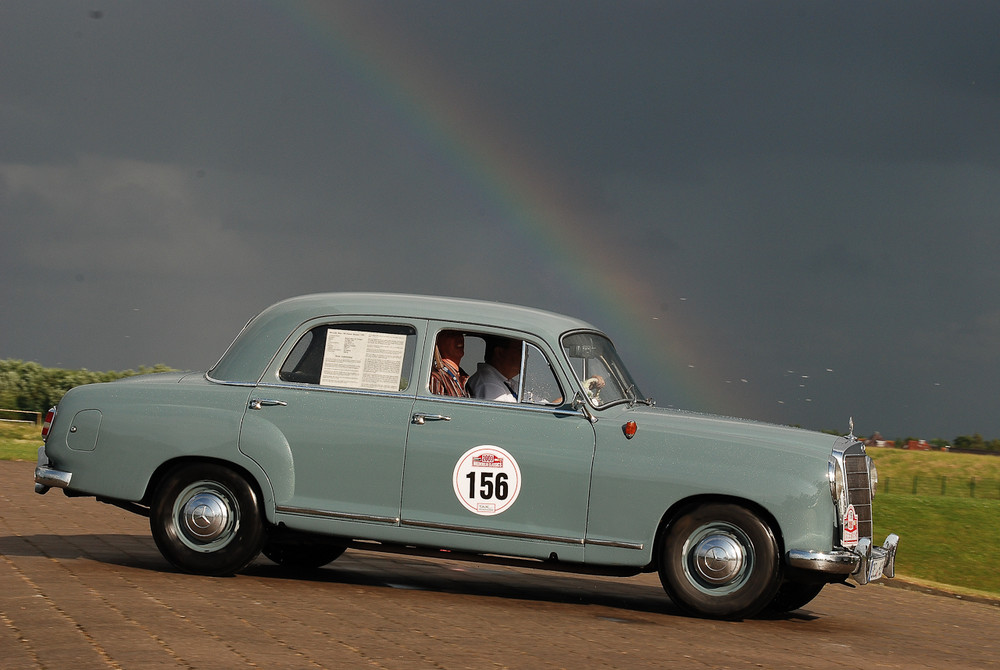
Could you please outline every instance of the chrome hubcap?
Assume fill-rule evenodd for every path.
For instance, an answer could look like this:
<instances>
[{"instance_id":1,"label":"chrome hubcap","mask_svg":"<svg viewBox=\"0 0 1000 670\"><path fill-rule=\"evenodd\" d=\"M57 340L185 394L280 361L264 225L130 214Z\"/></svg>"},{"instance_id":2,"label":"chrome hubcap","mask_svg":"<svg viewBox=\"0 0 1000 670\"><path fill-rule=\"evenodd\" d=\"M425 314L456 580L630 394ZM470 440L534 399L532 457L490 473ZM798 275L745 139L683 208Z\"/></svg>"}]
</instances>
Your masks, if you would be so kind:
<instances>
[{"instance_id":1,"label":"chrome hubcap","mask_svg":"<svg viewBox=\"0 0 1000 670\"><path fill-rule=\"evenodd\" d=\"M227 545L236 535L239 528L239 511L234 501L235 497L227 488L217 482L201 481L190 485L184 489L175 501L173 513L180 541L189 548L196 551L206 553L218 550Z\"/></svg>"},{"instance_id":2,"label":"chrome hubcap","mask_svg":"<svg viewBox=\"0 0 1000 670\"><path fill-rule=\"evenodd\" d=\"M202 492L190 498L186 503L182 511L182 522L187 534L204 542L210 541L220 536L227 528L230 515L225 502L215 494Z\"/></svg>"},{"instance_id":3,"label":"chrome hubcap","mask_svg":"<svg viewBox=\"0 0 1000 670\"><path fill-rule=\"evenodd\" d=\"M733 593L743 586L753 571L753 543L739 527L723 522L716 522L699 528L689 536L684 548L684 570L689 582L698 589L705 593L717 596Z\"/></svg>"},{"instance_id":4,"label":"chrome hubcap","mask_svg":"<svg viewBox=\"0 0 1000 670\"><path fill-rule=\"evenodd\" d=\"M701 540L695 548L693 554L693 564L698 576L708 584L721 585L729 583L741 573L745 560L745 555L742 547L733 537L726 535L711 535Z\"/></svg>"}]
</instances>

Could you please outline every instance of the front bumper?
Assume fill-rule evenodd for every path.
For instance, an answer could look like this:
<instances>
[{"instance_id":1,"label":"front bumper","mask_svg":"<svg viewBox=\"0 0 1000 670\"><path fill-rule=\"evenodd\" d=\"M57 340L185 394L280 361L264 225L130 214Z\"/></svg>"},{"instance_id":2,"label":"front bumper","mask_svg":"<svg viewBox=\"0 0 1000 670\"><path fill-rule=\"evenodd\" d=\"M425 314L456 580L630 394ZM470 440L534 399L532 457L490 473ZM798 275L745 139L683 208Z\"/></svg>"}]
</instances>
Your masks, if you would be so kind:
<instances>
[{"instance_id":1,"label":"front bumper","mask_svg":"<svg viewBox=\"0 0 1000 670\"><path fill-rule=\"evenodd\" d=\"M792 567L832 574L845 574L851 576L858 584L863 585L883 577L894 578L894 560L899 538L896 534L889 534L882 547L874 546L870 538L861 538L854 549L841 549L828 552L819 552L803 550L789 550L788 555L788 564Z\"/></svg>"},{"instance_id":2,"label":"front bumper","mask_svg":"<svg viewBox=\"0 0 1000 670\"><path fill-rule=\"evenodd\" d=\"M72 478L72 473L63 471L50 467L49 461L43 444L38 451L37 463L34 474L34 489L36 493L43 494L53 487L66 489L68 487Z\"/></svg>"}]
</instances>

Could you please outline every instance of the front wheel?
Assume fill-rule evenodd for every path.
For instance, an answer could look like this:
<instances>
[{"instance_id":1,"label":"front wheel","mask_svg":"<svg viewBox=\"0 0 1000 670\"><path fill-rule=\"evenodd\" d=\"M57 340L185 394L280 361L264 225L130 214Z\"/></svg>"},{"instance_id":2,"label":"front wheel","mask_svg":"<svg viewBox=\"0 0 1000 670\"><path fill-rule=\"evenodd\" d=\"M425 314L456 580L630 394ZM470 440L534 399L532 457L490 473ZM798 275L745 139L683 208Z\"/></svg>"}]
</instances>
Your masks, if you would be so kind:
<instances>
[{"instance_id":1,"label":"front wheel","mask_svg":"<svg viewBox=\"0 0 1000 670\"><path fill-rule=\"evenodd\" d=\"M685 612L699 616L724 619L738 619L756 614L773 600L779 586L780 558L778 544L771 528L752 512L738 505L722 503L711 503L688 510L671 524L664 535L660 553L659 575L662 585L673 602Z\"/></svg>"},{"instance_id":2,"label":"front wheel","mask_svg":"<svg viewBox=\"0 0 1000 670\"><path fill-rule=\"evenodd\" d=\"M264 538L264 529L256 490L242 477L231 469L212 463L199 463L180 466L167 474L157 488L150 512L151 533L161 554L174 566L187 572L215 576L230 575L244 568L259 554Z\"/></svg>"}]
</instances>

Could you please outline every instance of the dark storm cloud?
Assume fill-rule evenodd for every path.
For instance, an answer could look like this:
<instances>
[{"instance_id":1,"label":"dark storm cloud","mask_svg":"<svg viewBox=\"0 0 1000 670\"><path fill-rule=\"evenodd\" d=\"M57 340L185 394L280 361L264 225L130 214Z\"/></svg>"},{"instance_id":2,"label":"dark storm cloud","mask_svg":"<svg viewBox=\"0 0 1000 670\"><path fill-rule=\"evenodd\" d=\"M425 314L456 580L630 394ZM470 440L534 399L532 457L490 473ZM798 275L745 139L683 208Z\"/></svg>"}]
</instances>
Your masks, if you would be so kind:
<instances>
[{"instance_id":1,"label":"dark storm cloud","mask_svg":"<svg viewBox=\"0 0 1000 670\"><path fill-rule=\"evenodd\" d=\"M3 326L0 330L0 356L96 370L165 363L179 367L207 368L252 313L287 295L324 290L396 290L508 300L574 313L626 338L640 325L602 322L607 312L580 292L591 269L573 277L555 258L580 245L661 292L641 328L678 359L680 379L665 380L640 363L654 351L627 351L643 390L672 405L662 389L700 386L717 404L701 408L823 428L843 428L854 413L861 431L949 437L968 431L999 438L1000 296L994 250L1000 246L1000 56L997 3L517 2L491 3L100 3L6 3L0 9L0 201ZM505 168L536 171L579 219L563 225L575 238L560 249L531 233L549 214L517 211L528 202L493 154L517 146L522 164ZM680 331L702 347L685 352L669 339Z\"/></svg>"}]
</instances>

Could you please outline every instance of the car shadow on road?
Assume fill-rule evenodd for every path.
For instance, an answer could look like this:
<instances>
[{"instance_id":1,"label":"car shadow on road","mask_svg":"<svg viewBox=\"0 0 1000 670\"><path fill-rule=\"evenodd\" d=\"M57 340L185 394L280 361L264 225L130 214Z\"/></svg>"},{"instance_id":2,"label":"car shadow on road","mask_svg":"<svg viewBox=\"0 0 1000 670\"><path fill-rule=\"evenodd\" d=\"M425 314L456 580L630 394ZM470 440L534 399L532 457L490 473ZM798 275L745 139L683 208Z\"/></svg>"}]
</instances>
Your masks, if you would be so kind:
<instances>
[{"instance_id":1,"label":"car shadow on road","mask_svg":"<svg viewBox=\"0 0 1000 670\"><path fill-rule=\"evenodd\" d=\"M261 556L237 576L265 581L290 580L320 584L342 584L516 600L597 606L617 610L616 614L605 616L621 623L653 623L639 618L632 618L629 613L687 617L670 600L660 587L645 577L611 579L540 570L535 571L483 564L349 551L340 560L318 569L295 569L279 566ZM0 538L0 555L70 560L85 558L109 565L154 572L179 572L161 556L150 536L127 534L72 535L36 534ZM767 613L754 618L764 620L812 620L818 618L805 610L784 614Z\"/></svg>"},{"instance_id":2,"label":"car shadow on road","mask_svg":"<svg viewBox=\"0 0 1000 670\"><path fill-rule=\"evenodd\" d=\"M60 534L34 534L0 537L0 555L24 557L34 556L52 559L69 560L85 558L103 563L148 570L163 570L171 568L157 550L151 537L147 535L117 534L70 535Z\"/></svg>"}]
</instances>

